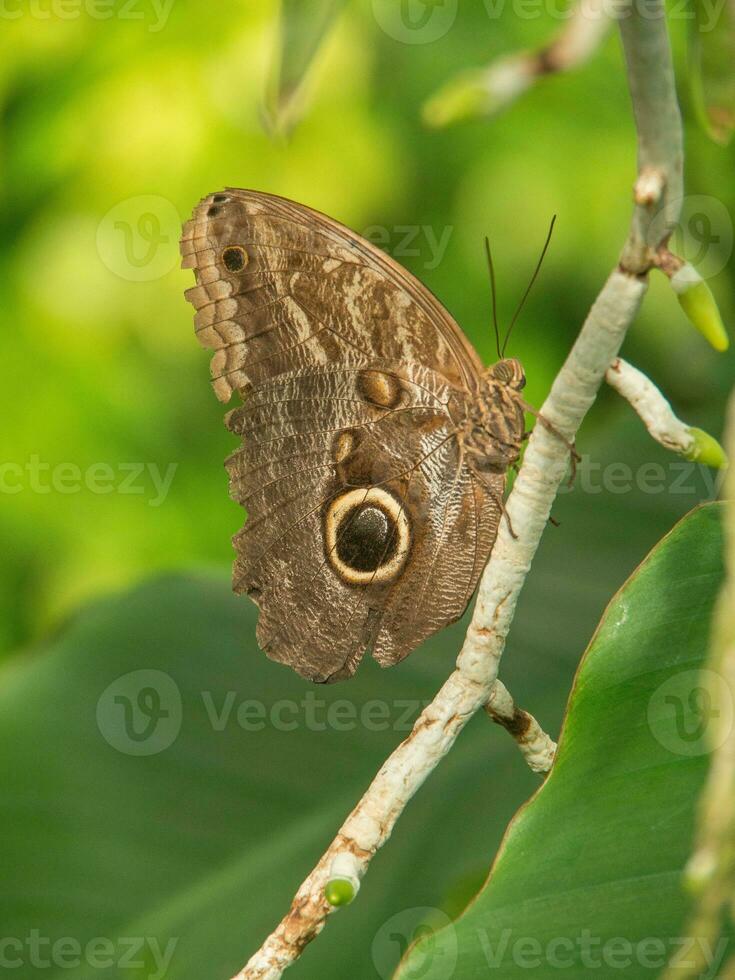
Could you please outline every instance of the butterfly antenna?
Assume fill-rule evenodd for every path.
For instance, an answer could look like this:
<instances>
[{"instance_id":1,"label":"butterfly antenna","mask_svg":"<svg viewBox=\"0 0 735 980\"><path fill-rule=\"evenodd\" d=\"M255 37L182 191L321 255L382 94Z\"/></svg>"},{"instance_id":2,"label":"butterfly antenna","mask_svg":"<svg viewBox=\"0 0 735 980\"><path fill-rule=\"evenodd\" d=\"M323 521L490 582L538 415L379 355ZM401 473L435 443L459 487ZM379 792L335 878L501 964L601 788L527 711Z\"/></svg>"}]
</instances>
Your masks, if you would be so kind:
<instances>
[{"instance_id":1,"label":"butterfly antenna","mask_svg":"<svg viewBox=\"0 0 735 980\"><path fill-rule=\"evenodd\" d=\"M494 269L489 239L486 235L485 240L485 245L489 271L491 288L493 323L495 335L498 358L502 358L499 330L497 316L497 306L496 287Z\"/></svg>"},{"instance_id":2,"label":"butterfly antenna","mask_svg":"<svg viewBox=\"0 0 735 980\"><path fill-rule=\"evenodd\" d=\"M550 224L545 243L533 274L508 328L505 339L502 346L501 357L503 356L512 330L538 275L550 242L556 218L553 214Z\"/></svg>"}]
</instances>

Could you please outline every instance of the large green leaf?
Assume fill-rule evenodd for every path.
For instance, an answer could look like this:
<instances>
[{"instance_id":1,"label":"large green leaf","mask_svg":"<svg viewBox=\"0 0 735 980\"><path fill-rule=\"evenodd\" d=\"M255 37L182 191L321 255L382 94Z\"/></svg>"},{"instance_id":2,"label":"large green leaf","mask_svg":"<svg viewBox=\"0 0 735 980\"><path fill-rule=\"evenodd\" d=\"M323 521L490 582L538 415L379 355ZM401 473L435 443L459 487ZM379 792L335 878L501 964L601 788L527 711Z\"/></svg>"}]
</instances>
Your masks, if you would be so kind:
<instances>
[{"instance_id":1,"label":"large green leaf","mask_svg":"<svg viewBox=\"0 0 735 980\"><path fill-rule=\"evenodd\" d=\"M712 608L722 580L721 505L709 504L691 513L659 544L611 603L578 671L555 767L537 795L513 820L488 881L476 900L456 923L417 942L397 972L399 980L488 977L488 971L507 980L516 977L656 976L668 955L687 953L678 942L688 903L680 878L690 850L696 800L706 771L708 727L719 711L732 711L732 696L717 674L700 670L706 658Z\"/></svg>"}]
</instances>

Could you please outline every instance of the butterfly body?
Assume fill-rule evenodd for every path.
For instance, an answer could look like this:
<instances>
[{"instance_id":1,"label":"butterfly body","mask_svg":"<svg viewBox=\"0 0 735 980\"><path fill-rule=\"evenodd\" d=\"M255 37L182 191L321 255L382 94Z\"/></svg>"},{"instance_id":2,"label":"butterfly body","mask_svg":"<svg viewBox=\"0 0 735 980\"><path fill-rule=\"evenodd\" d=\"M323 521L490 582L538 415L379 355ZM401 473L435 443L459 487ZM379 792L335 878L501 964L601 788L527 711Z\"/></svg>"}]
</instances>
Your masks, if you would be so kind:
<instances>
[{"instance_id":1,"label":"butterfly body","mask_svg":"<svg viewBox=\"0 0 735 980\"><path fill-rule=\"evenodd\" d=\"M516 359L500 361L483 373L480 389L468 406L462 431L464 447L468 457L468 463L479 474L490 472L504 473L518 461L525 429L525 419L522 404L515 395L526 382L520 364Z\"/></svg>"},{"instance_id":2,"label":"butterfly body","mask_svg":"<svg viewBox=\"0 0 735 980\"><path fill-rule=\"evenodd\" d=\"M518 361L502 360L487 371L453 319L427 289L389 257L341 225L304 206L259 192L230 189L204 198L185 227L182 242L183 266L194 268L197 284L186 293L196 309L195 326L200 342L214 350L212 369L214 392L225 402L237 391L243 403L228 413L225 423L243 442L227 461L231 495L247 510L248 520L235 538L234 588L259 604L258 641L268 655L315 681L331 681L352 675L367 648L383 666L398 662L430 634L463 614L498 533L507 468L517 460L524 432L523 407L517 396L524 378Z\"/></svg>"}]
</instances>

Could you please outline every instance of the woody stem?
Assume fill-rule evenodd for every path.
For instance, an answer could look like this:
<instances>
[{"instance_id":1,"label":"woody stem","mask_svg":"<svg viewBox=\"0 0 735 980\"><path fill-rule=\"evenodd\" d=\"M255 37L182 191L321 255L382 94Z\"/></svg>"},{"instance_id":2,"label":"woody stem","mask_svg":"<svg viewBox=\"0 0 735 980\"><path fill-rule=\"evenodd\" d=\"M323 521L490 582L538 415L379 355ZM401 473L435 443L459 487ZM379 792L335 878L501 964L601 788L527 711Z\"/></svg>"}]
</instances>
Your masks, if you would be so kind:
<instances>
[{"instance_id":1,"label":"woody stem","mask_svg":"<svg viewBox=\"0 0 735 980\"><path fill-rule=\"evenodd\" d=\"M546 773L551 769L556 751L557 745L541 727L536 719L529 713L516 705L509 691L501 681L497 680L494 685L490 699L484 706L485 712L492 721L504 727L515 741L522 755L533 772Z\"/></svg>"}]
</instances>

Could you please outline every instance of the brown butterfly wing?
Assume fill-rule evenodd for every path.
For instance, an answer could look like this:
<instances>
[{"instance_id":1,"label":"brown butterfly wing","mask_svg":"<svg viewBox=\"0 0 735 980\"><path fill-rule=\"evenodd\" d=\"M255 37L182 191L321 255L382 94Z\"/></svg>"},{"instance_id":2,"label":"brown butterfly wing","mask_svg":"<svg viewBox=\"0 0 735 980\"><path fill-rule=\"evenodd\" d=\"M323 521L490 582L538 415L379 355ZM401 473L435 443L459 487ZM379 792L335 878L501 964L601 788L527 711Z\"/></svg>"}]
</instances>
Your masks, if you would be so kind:
<instances>
[{"instance_id":1,"label":"brown butterfly wing","mask_svg":"<svg viewBox=\"0 0 735 980\"><path fill-rule=\"evenodd\" d=\"M455 387L473 390L483 365L453 319L423 285L383 252L331 219L304 206L271 195L232 189L205 197L185 226L181 244L184 267L193 267L198 284L185 293L196 309L195 324L201 344L216 351L212 360L213 385L220 400L228 401L233 390L302 367L341 363L369 365L375 360L428 365Z\"/></svg>"},{"instance_id":2,"label":"brown butterfly wing","mask_svg":"<svg viewBox=\"0 0 735 980\"><path fill-rule=\"evenodd\" d=\"M365 649L372 645L374 656L385 666L401 660L426 636L463 614L497 530L498 507L488 506L487 492L461 461L449 391L431 371L414 367L396 368L378 362L374 368L303 369L252 389L243 406L228 414L228 426L243 438L243 446L228 459L232 496L248 510L248 521L235 539L238 554L234 575L235 591L248 593L261 607L257 638L268 655L315 681L332 681L353 673ZM355 514L372 508L386 514L386 533L371 556L348 551L357 529Z\"/></svg>"},{"instance_id":3,"label":"brown butterfly wing","mask_svg":"<svg viewBox=\"0 0 735 980\"><path fill-rule=\"evenodd\" d=\"M245 403L228 414L227 424L244 442L228 461L232 494L248 511L248 520L236 539L235 590L249 594L261 606L257 639L268 655L316 681L332 681L352 674L368 646L383 666L399 661L427 636L463 614L496 535L504 476L494 476L492 490L465 465L456 431L477 378L477 356L439 303L395 263L339 225L293 203L240 190L207 197L187 227L182 244L186 264L195 268L199 285L188 293L198 310L196 322L201 341L217 350L213 364L217 394L225 400L236 387ZM225 254L231 247L245 252L244 268L232 273L240 253Z\"/></svg>"}]
</instances>

